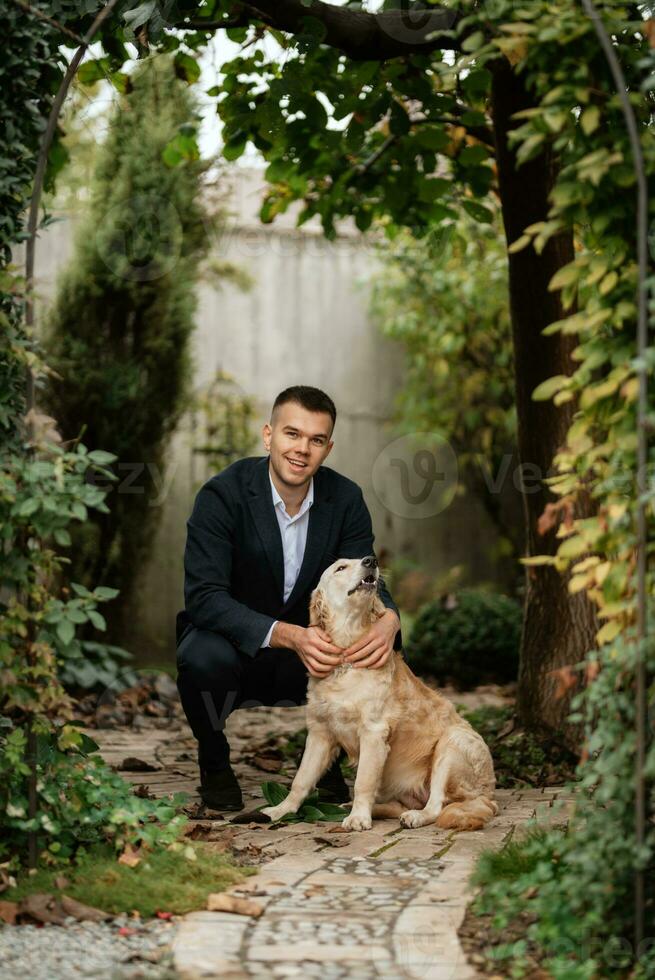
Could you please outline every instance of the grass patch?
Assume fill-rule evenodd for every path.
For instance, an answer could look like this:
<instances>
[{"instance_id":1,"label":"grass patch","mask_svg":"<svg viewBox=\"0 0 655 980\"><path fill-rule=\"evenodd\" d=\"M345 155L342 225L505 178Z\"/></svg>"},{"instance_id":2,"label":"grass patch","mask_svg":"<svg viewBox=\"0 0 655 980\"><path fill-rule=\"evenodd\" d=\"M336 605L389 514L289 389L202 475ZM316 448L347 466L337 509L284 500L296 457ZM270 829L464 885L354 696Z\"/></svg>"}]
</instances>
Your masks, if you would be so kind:
<instances>
[{"instance_id":1,"label":"grass patch","mask_svg":"<svg viewBox=\"0 0 655 980\"><path fill-rule=\"evenodd\" d=\"M523 875L533 872L543 857L540 849L533 845L544 843L548 832L542 828L534 827L521 840L511 840L503 849L484 851L479 857L474 874L474 883L481 885L491 882L516 880Z\"/></svg>"},{"instance_id":2,"label":"grass patch","mask_svg":"<svg viewBox=\"0 0 655 980\"><path fill-rule=\"evenodd\" d=\"M222 891L253 873L253 869L237 866L226 854L213 849L211 844L196 843L189 846L197 858L191 861L184 852L191 853L186 846L182 851L155 850L133 868L118 863L115 852L107 845L97 845L80 854L75 864L66 869L41 869L32 875L24 874L17 882L16 887L5 890L2 899L16 902L30 894L42 892L58 894L53 880L64 873L70 884L60 891L74 899L114 914L138 911L142 917L153 917L159 910L181 914L205 908L208 893Z\"/></svg>"}]
</instances>

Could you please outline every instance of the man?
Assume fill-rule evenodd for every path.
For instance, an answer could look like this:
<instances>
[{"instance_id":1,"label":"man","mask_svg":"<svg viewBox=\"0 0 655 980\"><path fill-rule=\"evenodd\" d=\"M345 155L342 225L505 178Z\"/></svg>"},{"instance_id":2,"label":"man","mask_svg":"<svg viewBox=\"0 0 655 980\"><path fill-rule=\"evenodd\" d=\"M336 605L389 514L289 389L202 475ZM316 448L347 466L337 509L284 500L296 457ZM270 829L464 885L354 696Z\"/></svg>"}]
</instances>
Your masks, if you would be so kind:
<instances>
[{"instance_id":1,"label":"man","mask_svg":"<svg viewBox=\"0 0 655 980\"><path fill-rule=\"evenodd\" d=\"M353 481L322 465L332 449L336 409L331 399L319 389L296 385L280 393L274 402L270 422L262 427L263 442L269 456L240 459L205 483L197 495L188 525L185 558L185 609L177 617L178 688L185 713L197 741L202 800L213 809L241 809L241 791L230 765L229 746L224 733L225 720L234 708L257 705L299 705L306 701L307 673L322 678L345 660L357 668L380 668L401 644L400 622L397 608L382 582L379 596L388 609L366 636L345 650L334 645L325 631L309 624L309 598L325 568L341 557L373 556L372 522L360 488ZM319 784L333 800L349 799L337 762Z\"/></svg>"}]
</instances>

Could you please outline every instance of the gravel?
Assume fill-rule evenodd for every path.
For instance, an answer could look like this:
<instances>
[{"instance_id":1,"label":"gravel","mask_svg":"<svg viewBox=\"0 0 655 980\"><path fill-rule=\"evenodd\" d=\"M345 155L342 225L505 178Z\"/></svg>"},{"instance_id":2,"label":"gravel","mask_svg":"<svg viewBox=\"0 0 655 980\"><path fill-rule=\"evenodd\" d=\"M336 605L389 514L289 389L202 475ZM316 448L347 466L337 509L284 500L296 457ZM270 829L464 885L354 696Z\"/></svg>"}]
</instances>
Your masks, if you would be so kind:
<instances>
[{"instance_id":1,"label":"gravel","mask_svg":"<svg viewBox=\"0 0 655 980\"><path fill-rule=\"evenodd\" d=\"M3 980L83 980L141 980L171 980L175 977L170 947L175 931L175 925L170 921L152 920L143 922L119 915L109 923L79 922L71 918L65 926L47 925L1 926L0 931L0 975ZM124 927L135 930L131 935L120 935L119 930Z\"/></svg>"}]
</instances>

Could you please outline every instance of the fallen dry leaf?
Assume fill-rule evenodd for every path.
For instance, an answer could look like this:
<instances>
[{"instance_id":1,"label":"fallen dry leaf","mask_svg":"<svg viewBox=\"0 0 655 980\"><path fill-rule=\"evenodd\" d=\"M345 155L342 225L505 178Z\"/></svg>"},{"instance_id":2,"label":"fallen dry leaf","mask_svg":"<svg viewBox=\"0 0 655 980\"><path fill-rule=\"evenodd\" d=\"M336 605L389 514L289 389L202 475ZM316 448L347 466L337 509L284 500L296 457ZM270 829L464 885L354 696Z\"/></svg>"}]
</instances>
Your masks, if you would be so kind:
<instances>
[{"instance_id":1,"label":"fallen dry leaf","mask_svg":"<svg viewBox=\"0 0 655 980\"><path fill-rule=\"evenodd\" d=\"M261 770L272 773L280 771L283 765L282 759L267 755L256 755L249 760L255 767Z\"/></svg>"},{"instance_id":2,"label":"fallen dry leaf","mask_svg":"<svg viewBox=\"0 0 655 980\"><path fill-rule=\"evenodd\" d=\"M160 770L161 766L150 763L137 757L125 757L117 768L120 771L143 772L151 772Z\"/></svg>"},{"instance_id":3,"label":"fallen dry leaf","mask_svg":"<svg viewBox=\"0 0 655 980\"><path fill-rule=\"evenodd\" d=\"M313 838L315 842L325 844L331 847L341 847L346 846L350 843L351 837L349 836L336 837L327 835L318 835Z\"/></svg>"},{"instance_id":4,"label":"fallen dry leaf","mask_svg":"<svg viewBox=\"0 0 655 980\"><path fill-rule=\"evenodd\" d=\"M118 863L131 867L135 867L141 862L141 855L139 850L135 850L132 845L128 843L125 848L125 849L118 859Z\"/></svg>"},{"instance_id":5,"label":"fallen dry leaf","mask_svg":"<svg viewBox=\"0 0 655 980\"><path fill-rule=\"evenodd\" d=\"M54 878L54 884L57 889L62 890L70 885L70 881L63 875L60 875Z\"/></svg>"},{"instance_id":6,"label":"fallen dry leaf","mask_svg":"<svg viewBox=\"0 0 655 980\"><path fill-rule=\"evenodd\" d=\"M210 911L221 911L258 918L262 914L263 910L262 906L252 900L222 893L213 893L208 896L207 903L207 909Z\"/></svg>"},{"instance_id":7,"label":"fallen dry leaf","mask_svg":"<svg viewBox=\"0 0 655 980\"><path fill-rule=\"evenodd\" d=\"M260 811L255 810L253 811L243 811L237 814L235 817L231 818L230 823L235 824L262 825L261 824L271 823L271 817Z\"/></svg>"},{"instance_id":8,"label":"fallen dry leaf","mask_svg":"<svg viewBox=\"0 0 655 980\"><path fill-rule=\"evenodd\" d=\"M104 921L113 917L111 913L86 905L68 896L63 895L60 900L62 909L68 916L72 916L79 921L93 921L97 922Z\"/></svg>"},{"instance_id":9,"label":"fallen dry leaf","mask_svg":"<svg viewBox=\"0 0 655 980\"><path fill-rule=\"evenodd\" d=\"M7 901L0 901L0 920L1 920L10 925L15 925L17 913L19 908L18 903Z\"/></svg>"},{"instance_id":10,"label":"fallen dry leaf","mask_svg":"<svg viewBox=\"0 0 655 980\"><path fill-rule=\"evenodd\" d=\"M18 916L27 916L41 923L50 923L60 925L64 923L65 917L60 904L51 893L35 893L25 898L19 903Z\"/></svg>"}]
</instances>

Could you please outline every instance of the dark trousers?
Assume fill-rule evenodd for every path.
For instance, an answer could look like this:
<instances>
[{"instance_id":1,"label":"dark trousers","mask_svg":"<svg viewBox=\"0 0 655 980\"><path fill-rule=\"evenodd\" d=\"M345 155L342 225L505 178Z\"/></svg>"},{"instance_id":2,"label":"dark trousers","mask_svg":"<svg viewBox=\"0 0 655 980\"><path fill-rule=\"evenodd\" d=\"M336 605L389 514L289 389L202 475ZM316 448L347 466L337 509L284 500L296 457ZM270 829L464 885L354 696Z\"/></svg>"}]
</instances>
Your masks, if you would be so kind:
<instances>
[{"instance_id":1,"label":"dark trousers","mask_svg":"<svg viewBox=\"0 0 655 980\"><path fill-rule=\"evenodd\" d=\"M177 684L184 712L198 744L198 762L201 769L220 770L229 766L229 745L224 733L225 723L230 713L238 707L271 706L296 706L306 702L307 672L296 652L285 648L262 648L254 658L240 652L226 639L217 633L188 626L177 645Z\"/></svg>"}]
</instances>

